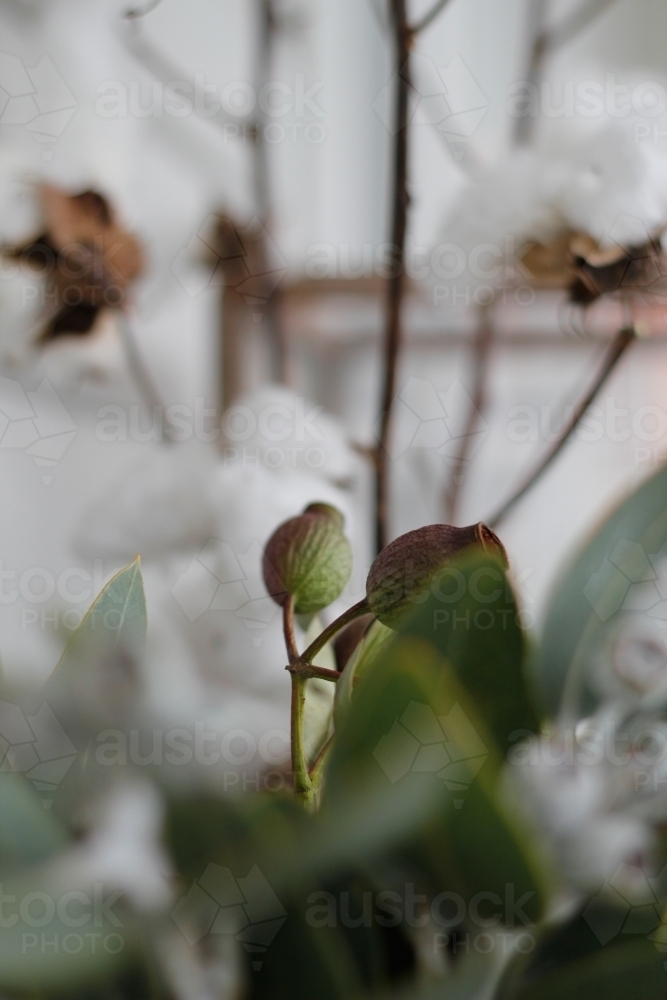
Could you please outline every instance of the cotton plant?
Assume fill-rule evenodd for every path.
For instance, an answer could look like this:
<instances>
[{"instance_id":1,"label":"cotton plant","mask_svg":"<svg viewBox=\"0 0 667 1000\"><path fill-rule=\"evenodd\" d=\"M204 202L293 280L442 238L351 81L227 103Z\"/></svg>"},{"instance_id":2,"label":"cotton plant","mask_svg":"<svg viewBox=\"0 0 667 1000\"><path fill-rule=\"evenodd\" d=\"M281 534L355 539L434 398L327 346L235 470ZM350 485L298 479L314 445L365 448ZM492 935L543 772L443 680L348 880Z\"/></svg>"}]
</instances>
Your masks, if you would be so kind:
<instances>
[{"instance_id":1,"label":"cotton plant","mask_svg":"<svg viewBox=\"0 0 667 1000\"><path fill-rule=\"evenodd\" d=\"M652 237L659 241L667 216L667 193L663 182L667 155L662 147L635 139L635 117L597 122L587 133L573 124L554 126L538 144L518 148L498 165L489 168L469 181L442 228L443 237L461 247L467 255L488 243L502 255L501 266L466 274L473 284L495 287L533 281L546 287L562 287L573 280L571 257L601 254L646 245Z\"/></svg>"},{"instance_id":2,"label":"cotton plant","mask_svg":"<svg viewBox=\"0 0 667 1000\"><path fill-rule=\"evenodd\" d=\"M312 501L322 500L340 507L361 553L365 546L358 515L360 461L337 421L303 398L281 387L268 387L239 399L222 418L226 437L214 442L168 441L152 449L147 456L129 463L114 483L84 511L72 545L84 558L104 558L106 565L120 565L141 552L145 583L153 611L144 666L146 709L175 724L204 718L217 732L237 728L257 744L263 732L277 730L275 745L253 766L285 765L290 755L284 722L289 694L274 669L283 644L279 610L268 595L261 574L261 549L277 524ZM333 709L331 685L313 685L312 713L325 727ZM301 635L316 628L319 620L304 619L297 627ZM339 606L346 607L355 591L342 595Z\"/></svg>"},{"instance_id":3,"label":"cotton plant","mask_svg":"<svg viewBox=\"0 0 667 1000\"><path fill-rule=\"evenodd\" d=\"M564 980L573 996L616 982L617 996L663 996L664 825L667 729L659 671L622 672L623 690L600 678L617 670L613 657L599 658L622 622L629 627L614 575L598 569L624 552L640 550L658 552L667 529L664 513L665 471L659 472L609 518L569 569L553 598L540 647L528 651L507 572L509 558L500 537L485 525L428 525L395 539L373 560L359 599L323 624L314 617L330 610L347 586L358 555L347 534L347 516L323 491L276 525L257 551L257 571L282 629L282 646L270 649L280 723L287 735L289 758L279 786L263 783L255 761L249 789L228 782L233 765L216 769L192 753L187 767L122 751L125 733L164 738L165 721L146 698L145 637L154 599L146 601L138 559L119 572L103 589L42 690L4 686L2 693L36 727L35 706L46 704L67 736L70 759L58 789L24 764L25 776L0 773L0 793L5 809L3 898L48 893L55 899L92 898L97 883L110 897L99 933L119 935L125 946L114 956L34 954L30 965L16 961L32 915L25 908L3 943L0 982L9 996L56 995L59 988L95 990L152 977L157 996L280 996L296 982L334 997L378 995L511 998L557 995ZM314 682L330 688L334 711L310 718ZM230 683L222 740L238 729L238 706ZM188 748L187 726L181 725L172 753ZM249 655L244 667L251 691L257 668ZM149 669L155 687L160 681L158 662ZM11 751L12 771L25 758ZM160 680L172 683L168 666Z\"/></svg>"}]
</instances>

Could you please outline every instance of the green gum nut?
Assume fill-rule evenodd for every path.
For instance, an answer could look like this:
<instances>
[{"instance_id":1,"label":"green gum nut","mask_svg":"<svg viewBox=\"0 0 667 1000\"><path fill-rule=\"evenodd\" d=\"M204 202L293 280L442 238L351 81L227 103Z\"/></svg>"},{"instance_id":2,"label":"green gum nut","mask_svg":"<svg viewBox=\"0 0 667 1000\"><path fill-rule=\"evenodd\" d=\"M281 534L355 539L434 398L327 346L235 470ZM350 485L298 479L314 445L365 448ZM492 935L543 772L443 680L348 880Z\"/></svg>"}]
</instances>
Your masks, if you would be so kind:
<instances>
[{"instance_id":1,"label":"green gum nut","mask_svg":"<svg viewBox=\"0 0 667 1000\"><path fill-rule=\"evenodd\" d=\"M493 531L483 523L460 528L443 524L428 525L400 536L386 546L378 555L372 565L366 583L367 599L371 612L385 625L394 629L406 612L424 599L430 588L434 575L466 549L476 545L497 556L506 567L508 563L504 547Z\"/></svg>"},{"instance_id":2,"label":"green gum nut","mask_svg":"<svg viewBox=\"0 0 667 1000\"><path fill-rule=\"evenodd\" d=\"M343 532L344 516L333 506L323 503L313 503L307 507L301 515L285 522L276 529L265 547L263 562L263 578L268 591L273 600L282 605L288 596L293 597L295 614L313 614L332 603L342 592L349 579L352 566L352 552L349 542Z\"/></svg>"}]
</instances>

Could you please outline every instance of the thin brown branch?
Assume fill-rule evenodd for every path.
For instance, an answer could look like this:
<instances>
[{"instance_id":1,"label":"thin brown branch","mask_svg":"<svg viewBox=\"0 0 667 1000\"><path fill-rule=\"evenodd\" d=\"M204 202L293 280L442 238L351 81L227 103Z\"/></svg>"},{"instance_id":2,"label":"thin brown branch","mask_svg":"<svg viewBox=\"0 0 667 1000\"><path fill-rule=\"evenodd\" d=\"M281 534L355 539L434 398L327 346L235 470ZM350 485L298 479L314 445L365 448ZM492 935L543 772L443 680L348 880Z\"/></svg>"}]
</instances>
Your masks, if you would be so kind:
<instances>
[{"instance_id":1,"label":"thin brown branch","mask_svg":"<svg viewBox=\"0 0 667 1000\"><path fill-rule=\"evenodd\" d=\"M531 95L538 90L542 75L545 59L565 45L584 29L605 9L616 0L585 0L559 23L548 29L544 24L548 4L548 0L532 0L528 7L530 22L531 47L526 80ZM527 144L532 138L536 119L527 114L516 119L515 138L516 144Z\"/></svg>"},{"instance_id":2,"label":"thin brown branch","mask_svg":"<svg viewBox=\"0 0 667 1000\"><path fill-rule=\"evenodd\" d=\"M392 26L394 34L396 86L393 126L394 139L392 200L391 269L387 284L386 316L383 353L383 384L380 414L380 431L375 460L375 532L376 548L379 552L388 542L390 473L388 446L392 429L392 409L395 392L398 359L401 343L401 311L404 283L404 261L408 203L407 176L408 132L408 102L410 83L409 61L411 32L407 19L406 0L391 0Z\"/></svg>"},{"instance_id":3,"label":"thin brown branch","mask_svg":"<svg viewBox=\"0 0 667 1000\"><path fill-rule=\"evenodd\" d=\"M264 102L260 99L257 105L254 127L253 162L253 177L256 207L262 230L259 251L261 257L259 274L268 274L272 266L270 259L270 240L273 227L271 176L266 130L271 121L264 109ZM255 61L255 93L262 96L271 80L274 46L278 24L274 9L274 0L259 0L259 28ZM288 380L288 364L285 333L282 322L282 314L279 288L272 288L264 305L264 316L268 337L272 379L285 384Z\"/></svg>"},{"instance_id":4,"label":"thin brown branch","mask_svg":"<svg viewBox=\"0 0 667 1000\"><path fill-rule=\"evenodd\" d=\"M565 45L590 24L608 7L616 0L582 0L584 1L559 23L546 32L543 44L546 52L551 53Z\"/></svg>"},{"instance_id":5,"label":"thin brown branch","mask_svg":"<svg viewBox=\"0 0 667 1000\"><path fill-rule=\"evenodd\" d=\"M158 7L162 0L150 0L142 7L125 9L123 16L129 20L135 20L144 17Z\"/></svg>"},{"instance_id":6,"label":"thin brown branch","mask_svg":"<svg viewBox=\"0 0 667 1000\"><path fill-rule=\"evenodd\" d=\"M613 341L598 375L594 383L575 408L571 417L557 440L517 490L486 523L494 529L542 477L563 449L576 429L600 390L630 345L636 338L635 328L631 326L620 329Z\"/></svg>"},{"instance_id":7,"label":"thin brown branch","mask_svg":"<svg viewBox=\"0 0 667 1000\"><path fill-rule=\"evenodd\" d=\"M333 669L321 667L296 660L285 668L294 676L300 677L304 679L316 678L333 682L337 682L342 674L338 671Z\"/></svg>"},{"instance_id":8,"label":"thin brown branch","mask_svg":"<svg viewBox=\"0 0 667 1000\"><path fill-rule=\"evenodd\" d=\"M444 523L456 524L464 472L468 459L472 439L486 404L487 389L493 333L491 310L490 304L480 308L479 319L473 345L473 389L462 435L457 453L454 458L450 477L444 496Z\"/></svg>"},{"instance_id":9,"label":"thin brown branch","mask_svg":"<svg viewBox=\"0 0 667 1000\"><path fill-rule=\"evenodd\" d=\"M411 29L411 33L413 36L423 31L438 17L449 1L450 0L438 0L433 6Z\"/></svg>"}]
</instances>

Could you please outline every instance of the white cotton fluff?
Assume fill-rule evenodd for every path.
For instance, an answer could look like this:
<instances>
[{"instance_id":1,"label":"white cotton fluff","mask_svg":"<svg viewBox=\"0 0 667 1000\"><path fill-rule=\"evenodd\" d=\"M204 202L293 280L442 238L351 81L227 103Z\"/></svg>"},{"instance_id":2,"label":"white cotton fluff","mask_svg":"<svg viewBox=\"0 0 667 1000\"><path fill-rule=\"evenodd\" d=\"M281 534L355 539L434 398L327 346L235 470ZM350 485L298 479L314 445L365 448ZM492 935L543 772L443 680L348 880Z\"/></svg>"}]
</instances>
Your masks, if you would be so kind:
<instances>
[{"instance_id":1,"label":"white cotton fluff","mask_svg":"<svg viewBox=\"0 0 667 1000\"><path fill-rule=\"evenodd\" d=\"M508 260L526 244L533 242L548 243L563 228L586 232L603 245L638 245L667 221L667 152L653 143L637 143L632 120L607 121L584 136L576 131L555 130L546 142L537 147L517 150L501 163L473 179L462 192L442 228L442 238L464 250L467 263L466 277L474 283L498 285L518 277L514 266L496 267L492 277L488 258L483 258L484 275L471 265L478 247L489 243Z\"/></svg>"},{"instance_id":2,"label":"white cotton fluff","mask_svg":"<svg viewBox=\"0 0 667 1000\"><path fill-rule=\"evenodd\" d=\"M353 478L360 462L347 441L344 430L337 420L303 396L282 386L270 384L264 386L241 398L227 410L223 419L223 430L228 441L224 454L226 464L252 465L258 463L271 470L284 475L297 471L318 475L332 482L348 482Z\"/></svg>"},{"instance_id":3,"label":"white cotton fluff","mask_svg":"<svg viewBox=\"0 0 667 1000\"><path fill-rule=\"evenodd\" d=\"M182 444L163 444L147 450L139 461L135 459L83 514L74 539L74 547L83 554L119 560L131 560L136 554L150 558L202 545L215 530L216 518L215 478L217 469L217 457L212 449L201 444L189 442Z\"/></svg>"}]
</instances>

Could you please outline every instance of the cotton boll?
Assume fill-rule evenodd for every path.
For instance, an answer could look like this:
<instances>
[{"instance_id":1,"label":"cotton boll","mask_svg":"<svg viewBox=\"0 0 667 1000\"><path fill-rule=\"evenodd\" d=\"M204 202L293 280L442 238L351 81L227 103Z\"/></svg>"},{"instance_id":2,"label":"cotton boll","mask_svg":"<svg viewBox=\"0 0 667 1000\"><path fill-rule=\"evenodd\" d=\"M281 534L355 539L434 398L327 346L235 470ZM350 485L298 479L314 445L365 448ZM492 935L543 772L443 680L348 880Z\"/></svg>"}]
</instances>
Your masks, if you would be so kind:
<instances>
[{"instance_id":1,"label":"cotton boll","mask_svg":"<svg viewBox=\"0 0 667 1000\"><path fill-rule=\"evenodd\" d=\"M571 229L587 232L604 245L634 246L644 243L652 232L667 221L667 157L657 146L646 143L638 143L634 134L635 122L625 120L607 124L588 139L572 146L562 158L570 169L557 200L557 206Z\"/></svg>"},{"instance_id":2,"label":"cotton boll","mask_svg":"<svg viewBox=\"0 0 667 1000\"><path fill-rule=\"evenodd\" d=\"M556 196L562 184L562 168L557 164L547 165L539 154L532 150L521 150L509 157L500 165L486 171L471 181L458 198L455 209L442 228L442 239L463 249L468 265L475 248L488 244L504 255L506 251L506 239L513 238L517 252L524 243L531 240L546 243L555 236L564 223L556 201ZM499 267L495 282L499 283L516 276L506 274L505 269ZM489 279L467 270L466 277L488 285Z\"/></svg>"},{"instance_id":3,"label":"cotton boll","mask_svg":"<svg viewBox=\"0 0 667 1000\"><path fill-rule=\"evenodd\" d=\"M267 385L239 399L226 413L223 426L228 442L225 458L232 461L237 460L241 463L257 460L268 469L287 476L296 471L319 475L332 482L345 482L354 478L359 466L358 458L348 443L342 426L320 406L316 406L287 388L276 385Z\"/></svg>"},{"instance_id":4,"label":"cotton boll","mask_svg":"<svg viewBox=\"0 0 667 1000\"><path fill-rule=\"evenodd\" d=\"M216 512L214 489L217 459L212 450L198 443L160 445L149 449L139 462L126 469L83 514L74 541L77 551L122 561L132 559L137 553L147 558L156 557L172 552L202 545L214 531Z\"/></svg>"},{"instance_id":5,"label":"cotton boll","mask_svg":"<svg viewBox=\"0 0 667 1000\"><path fill-rule=\"evenodd\" d=\"M477 248L490 244L500 262L499 254L510 260L510 250L521 257L521 248L531 243L547 245L564 230L583 232L604 245L634 246L643 244L653 232L667 221L667 153L652 143L638 143L635 136L636 118L605 121L583 137L576 125L556 126L544 135L539 146L513 153L501 163L471 179L457 200L456 206L442 229L443 239L463 249L466 258L466 279L475 284L501 284L521 278L517 268L497 267L494 277L471 266Z\"/></svg>"}]
</instances>

